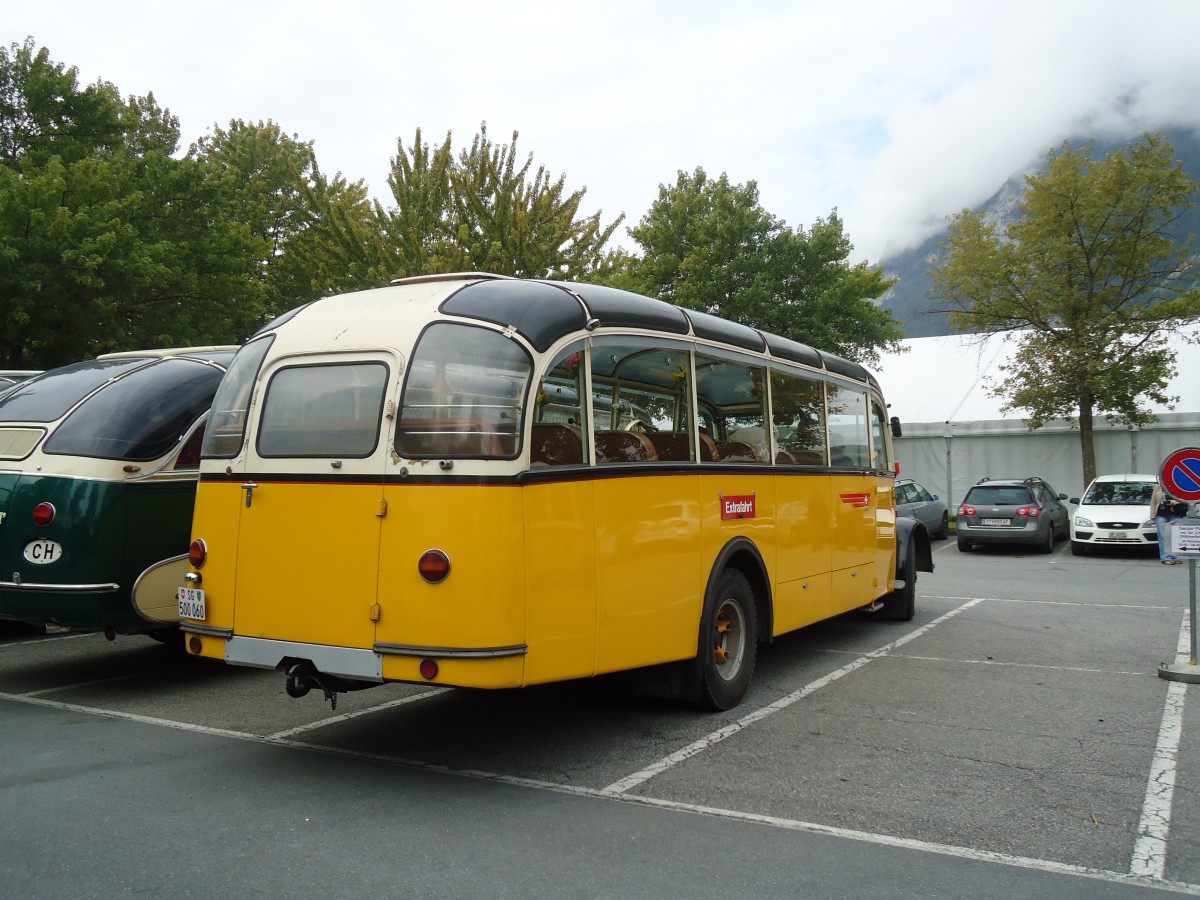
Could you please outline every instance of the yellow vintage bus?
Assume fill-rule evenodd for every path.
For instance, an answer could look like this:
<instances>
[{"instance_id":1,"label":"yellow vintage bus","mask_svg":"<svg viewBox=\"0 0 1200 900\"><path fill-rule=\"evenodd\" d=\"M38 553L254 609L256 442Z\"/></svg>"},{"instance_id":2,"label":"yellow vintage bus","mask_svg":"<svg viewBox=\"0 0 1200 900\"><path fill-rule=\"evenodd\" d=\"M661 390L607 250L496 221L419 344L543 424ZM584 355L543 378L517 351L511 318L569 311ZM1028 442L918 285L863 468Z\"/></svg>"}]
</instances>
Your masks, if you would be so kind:
<instances>
[{"instance_id":1,"label":"yellow vintage bus","mask_svg":"<svg viewBox=\"0 0 1200 900\"><path fill-rule=\"evenodd\" d=\"M861 365L755 329L613 288L475 274L402 279L387 287L326 298L286 314L241 347L216 395L203 446L186 583L177 591L182 625L191 654L283 671L292 697L319 687L336 705L337 693L390 681L504 689L633 669L646 692L676 695L717 710L738 704L750 683L759 642L859 607L901 621L913 617L916 571L933 571L928 537L920 523L894 516L892 421L875 378Z\"/></svg>"}]
</instances>

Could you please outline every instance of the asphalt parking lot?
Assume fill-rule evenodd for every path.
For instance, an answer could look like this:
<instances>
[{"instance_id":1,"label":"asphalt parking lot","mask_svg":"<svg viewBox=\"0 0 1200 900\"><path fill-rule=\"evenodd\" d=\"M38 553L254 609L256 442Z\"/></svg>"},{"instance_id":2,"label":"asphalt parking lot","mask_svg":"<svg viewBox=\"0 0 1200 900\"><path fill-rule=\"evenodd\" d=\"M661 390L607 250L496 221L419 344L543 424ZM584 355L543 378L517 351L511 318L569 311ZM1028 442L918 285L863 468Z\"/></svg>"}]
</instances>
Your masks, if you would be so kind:
<instances>
[{"instance_id":1,"label":"asphalt parking lot","mask_svg":"<svg viewBox=\"0 0 1200 900\"><path fill-rule=\"evenodd\" d=\"M915 621L894 624L854 613L786 637L762 651L751 692L738 708L719 715L632 697L620 676L495 694L392 684L340 697L336 712L316 693L290 700L282 675L194 659L146 638L40 634L20 626L0 624L0 862L0 897L263 896L465 895L574 897L753 896L879 897L1131 897L1200 893L1200 710L1194 687L1158 678L1159 663L1188 658L1188 566L1166 567L1141 552L1072 557L1065 543L1048 556L1005 547L958 553L952 539L935 544L936 573L920 577Z\"/></svg>"}]
</instances>

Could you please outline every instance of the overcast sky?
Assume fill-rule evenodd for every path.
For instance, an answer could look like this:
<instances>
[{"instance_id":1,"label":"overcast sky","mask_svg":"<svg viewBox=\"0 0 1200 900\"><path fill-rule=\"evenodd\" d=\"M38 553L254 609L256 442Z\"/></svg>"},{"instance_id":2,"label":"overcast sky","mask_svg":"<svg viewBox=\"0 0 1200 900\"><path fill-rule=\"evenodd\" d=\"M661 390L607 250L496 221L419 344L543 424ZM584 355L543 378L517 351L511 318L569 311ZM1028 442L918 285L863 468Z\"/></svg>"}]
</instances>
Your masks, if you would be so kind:
<instances>
[{"instance_id":1,"label":"overcast sky","mask_svg":"<svg viewBox=\"0 0 1200 900\"><path fill-rule=\"evenodd\" d=\"M232 119L272 121L304 140L313 140L321 169L366 182L375 197L390 202L386 179L398 139L409 145L418 126L431 144L452 132L456 151L468 146L483 120L498 144L519 130L518 149L574 189L587 187L583 210L636 223L679 170L727 174L734 183L757 181L762 207L795 228L805 228L837 207L855 248L852 260L880 258L918 242L961 208L982 203L1010 174L1034 164L1068 136L1200 125L1200 2L1189 0L1009 0L1004 4L957 0L794 0L790 2L657 2L650 0L459 2L226 0L138 2L0 0L0 38L6 46L30 36L58 62L78 68L80 82L112 81L124 96L149 94L180 118L183 146Z\"/></svg>"}]
</instances>

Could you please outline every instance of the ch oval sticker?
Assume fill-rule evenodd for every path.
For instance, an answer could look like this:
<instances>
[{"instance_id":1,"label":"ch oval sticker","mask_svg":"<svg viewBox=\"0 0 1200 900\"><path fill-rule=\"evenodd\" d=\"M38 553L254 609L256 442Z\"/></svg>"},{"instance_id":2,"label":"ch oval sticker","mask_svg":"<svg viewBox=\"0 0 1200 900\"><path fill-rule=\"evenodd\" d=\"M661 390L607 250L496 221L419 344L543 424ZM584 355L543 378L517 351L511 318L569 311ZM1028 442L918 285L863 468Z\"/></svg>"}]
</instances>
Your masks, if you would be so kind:
<instances>
[{"instance_id":1,"label":"ch oval sticker","mask_svg":"<svg viewBox=\"0 0 1200 900\"><path fill-rule=\"evenodd\" d=\"M52 540L41 539L32 541L25 545L23 553L25 560L36 565L48 565L56 562L61 558L63 549L60 544Z\"/></svg>"}]
</instances>

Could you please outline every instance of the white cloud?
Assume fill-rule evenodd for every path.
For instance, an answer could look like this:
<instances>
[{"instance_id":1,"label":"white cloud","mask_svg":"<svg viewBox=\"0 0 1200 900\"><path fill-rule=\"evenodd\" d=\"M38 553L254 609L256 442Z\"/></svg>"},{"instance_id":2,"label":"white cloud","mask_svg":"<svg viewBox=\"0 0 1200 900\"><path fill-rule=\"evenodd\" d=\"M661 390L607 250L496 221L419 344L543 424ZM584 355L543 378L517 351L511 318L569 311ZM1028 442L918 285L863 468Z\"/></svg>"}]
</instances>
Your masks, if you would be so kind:
<instances>
[{"instance_id":1,"label":"white cloud","mask_svg":"<svg viewBox=\"0 0 1200 900\"><path fill-rule=\"evenodd\" d=\"M983 202L1002 181L1075 132L1196 124L1200 68L1191 45L1200 24L1200 4L1142 0L1135 11L1117 0L1013 1L1003 6L966 2L766 2L544 2L425 4L368 0L333 2L59 2L36 4L0 0L8 43L31 35L59 62L78 67L83 82L104 78L128 95L150 93L180 117L185 144L233 118L275 120L287 131L314 141L322 169L363 180L384 199L389 159L419 126L430 143L453 131L456 147L465 146L485 119L495 141L520 131L519 149L555 175L566 172L570 189L587 185L587 208L636 222L678 170L704 169L739 182L757 180L765 209L799 228L838 207L859 257L876 260L887 250L914 244L958 209Z\"/></svg>"}]
</instances>

